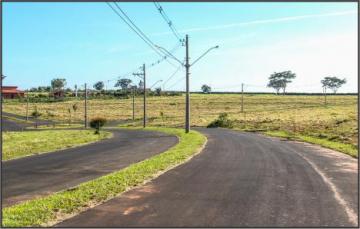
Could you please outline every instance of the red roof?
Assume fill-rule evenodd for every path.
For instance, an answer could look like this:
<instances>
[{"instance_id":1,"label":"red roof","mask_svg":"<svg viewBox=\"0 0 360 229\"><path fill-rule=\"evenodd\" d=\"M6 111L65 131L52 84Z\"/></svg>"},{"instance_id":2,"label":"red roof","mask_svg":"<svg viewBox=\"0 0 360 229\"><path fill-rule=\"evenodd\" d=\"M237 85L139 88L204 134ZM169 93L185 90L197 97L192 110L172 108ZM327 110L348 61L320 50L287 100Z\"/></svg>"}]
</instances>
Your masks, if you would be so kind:
<instances>
[{"instance_id":1,"label":"red roof","mask_svg":"<svg viewBox=\"0 0 360 229\"><path fill-rule=\"evenodd\" d=\"M5 94L8 93L24 93L23 91L16 89L19 87L15 86L3 86L1 92Z\"/></svg>"}]
</instances>

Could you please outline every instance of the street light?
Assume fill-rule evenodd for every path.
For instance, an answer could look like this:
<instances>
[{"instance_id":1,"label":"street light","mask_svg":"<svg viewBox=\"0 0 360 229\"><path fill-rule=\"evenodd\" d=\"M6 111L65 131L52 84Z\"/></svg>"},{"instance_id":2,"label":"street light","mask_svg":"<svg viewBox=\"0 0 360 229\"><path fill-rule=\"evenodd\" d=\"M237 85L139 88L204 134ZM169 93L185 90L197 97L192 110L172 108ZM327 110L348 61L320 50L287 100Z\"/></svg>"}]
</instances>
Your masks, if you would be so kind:
<instances>
[{"instance_id":1,"label":"street light","mask_svg":"<svg viewBox=\"0 0 360 229\"><path fill-rule=\"evenodd\" d=\"M219 45L215 46L210 48L199 57L190 65L192 66L203 57L212 50L215 49L219 48Z\"/></svg>"},{"instance_id":2,"label":"street light","mask_svg":"<svg viewBox=\"0 0 360 229\"><path fill-rule=\"evenodd\" d=\"M192 66L212 50L215 49L219 48L219 45L210 48L200 56L191 64L189 62L189 42L188 35L186 35L185 40L186 55L185 58L185 64L174 56L167 50L164 48L157 45L155 45L157 48L162 50L169 56L181 64L181 66L185 66L186 70L186 95L185 102L186 100L185 115L185 131L187 134L190 130L190 102L189 83L190 67Z\"/></svg>"}]
</instances>

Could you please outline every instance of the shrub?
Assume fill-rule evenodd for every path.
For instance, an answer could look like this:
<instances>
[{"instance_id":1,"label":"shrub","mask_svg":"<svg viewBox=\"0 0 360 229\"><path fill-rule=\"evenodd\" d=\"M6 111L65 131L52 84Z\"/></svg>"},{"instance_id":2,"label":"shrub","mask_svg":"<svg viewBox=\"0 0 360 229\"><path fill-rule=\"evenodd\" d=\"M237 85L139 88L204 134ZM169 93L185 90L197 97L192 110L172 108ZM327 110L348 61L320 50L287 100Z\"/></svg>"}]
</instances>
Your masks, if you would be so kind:
<instances>
[{"instance_id":1,"label":"shrub","mask_svg":"<svg viewBox=\"0 0 360 229\"><path fill-rule=\"evenodd\" d=\"M218 117L217 119L216 119L207 126L207 128L213 128L220 127L229 128L233 128L234 121L229 119L227 113L221 113Z\"/></svg>"},{"instance_id":2,"label":"shrub","mask_svg":"<svg viewBox=\"0 0 360 229\"><path fill-rule=\"evenodd\" d=\"M91 119L90 123L90 127L95 129L95 134L99 134L100 132L100 128L104 126L107 120L105 118L101 117L96 117L92 119Z\"/></svg>"}]
</instances>

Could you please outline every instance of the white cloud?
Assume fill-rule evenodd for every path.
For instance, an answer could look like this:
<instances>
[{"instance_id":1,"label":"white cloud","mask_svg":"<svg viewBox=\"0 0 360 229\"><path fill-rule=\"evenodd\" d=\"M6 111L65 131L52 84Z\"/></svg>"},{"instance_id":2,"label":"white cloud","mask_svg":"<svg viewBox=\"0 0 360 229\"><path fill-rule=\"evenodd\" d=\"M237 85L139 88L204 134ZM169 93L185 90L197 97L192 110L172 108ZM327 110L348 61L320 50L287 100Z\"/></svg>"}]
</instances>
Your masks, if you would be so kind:
<instances>
[{"instance_id":1,"label":"white cloud","mask_svg":"<svg viewBox=\"0 0 360 229\"><path fill-rule=\"evenodd\" d=\"M245 22L241 22L222 25L211 26L207 27L200 27L192 28L181 30L178 31L182 33L195 32L205 31L218 30L227 29L237 27L254 25L275 23L291 21L307 19L313 18L330 17L348 15L355 14L358 12L355 10L350 10L348 11L343 11L327 13L319 14L313 14L294 16L277 18L261 20L257 20ZM161 33L156 33L150 34L154 36L159 35L164 35L171 34L171 32L159 32Z\"/></svg>"}]
</instances>

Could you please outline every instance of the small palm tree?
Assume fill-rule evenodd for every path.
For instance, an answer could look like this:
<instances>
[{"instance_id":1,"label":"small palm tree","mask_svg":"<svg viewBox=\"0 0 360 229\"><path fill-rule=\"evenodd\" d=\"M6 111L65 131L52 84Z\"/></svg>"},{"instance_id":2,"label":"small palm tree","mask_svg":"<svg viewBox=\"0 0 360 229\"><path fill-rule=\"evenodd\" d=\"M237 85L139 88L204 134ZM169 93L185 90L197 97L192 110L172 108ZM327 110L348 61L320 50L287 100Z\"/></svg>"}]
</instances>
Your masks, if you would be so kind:
<instances>
[{"instance_id":1,"label":"small palm tree","mask_svg":"<svg viewBox=\"0 0 360 229\"><path fill-rule=\"evenodd\" d=\"M38 113L37 106L35 106L35 108L33 112L32 111L31 115L35 120L35 128L39 127L38 126L38 119L37 121L38 117L40 117L42 115L39 111Z\"/></svg>"}]
</instances>

